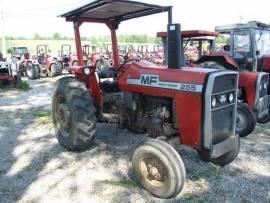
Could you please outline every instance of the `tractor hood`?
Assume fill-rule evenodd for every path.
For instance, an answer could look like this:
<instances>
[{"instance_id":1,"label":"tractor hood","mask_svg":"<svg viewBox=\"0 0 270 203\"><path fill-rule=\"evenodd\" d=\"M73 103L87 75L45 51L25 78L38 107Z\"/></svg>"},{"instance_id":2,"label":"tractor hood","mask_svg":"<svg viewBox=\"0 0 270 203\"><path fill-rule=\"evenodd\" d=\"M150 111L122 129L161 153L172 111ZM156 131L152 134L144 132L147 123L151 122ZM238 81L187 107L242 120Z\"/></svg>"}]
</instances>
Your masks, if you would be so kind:
<instances>
[{"instance_id":1,"label":"tractor hood","mask_svg":"<svg viewBox=\"0 0 270 203\"><path fill-rule=\"evenodd\" d=\"M158 66L152 63L145 61L139 62L134 62L125 66L125 70L120 77L119 80L120 87L124 90L128 90L129 85L144 86L148 86L168 89L175 90L183 90L183 91L199 93L201 92L206 79L209 74L214 72L218 72L221 70L212 69L198 68L194 68L184 67L180 69L171 69L166 66ZM188 89L181 89L186 88Z\"/></svg>"}]
</instances>

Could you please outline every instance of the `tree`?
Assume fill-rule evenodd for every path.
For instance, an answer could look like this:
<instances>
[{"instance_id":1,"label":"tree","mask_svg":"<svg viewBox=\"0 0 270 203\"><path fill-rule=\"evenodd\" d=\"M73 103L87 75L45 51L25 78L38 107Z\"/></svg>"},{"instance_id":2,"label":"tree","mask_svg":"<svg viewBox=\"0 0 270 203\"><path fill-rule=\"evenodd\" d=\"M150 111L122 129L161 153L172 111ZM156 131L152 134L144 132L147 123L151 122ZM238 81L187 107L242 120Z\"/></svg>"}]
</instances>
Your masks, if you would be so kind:
<instances>
[{"instance_id":1,"label":"tree","mask_svg":"<svg viewBox=\"0 0 270 203\"><path fill-rule=\"evenodd\" d=\"M53 36L53 40L62 40L62 37L60 33L54 33Z\"/></svg>"}]
</instances>

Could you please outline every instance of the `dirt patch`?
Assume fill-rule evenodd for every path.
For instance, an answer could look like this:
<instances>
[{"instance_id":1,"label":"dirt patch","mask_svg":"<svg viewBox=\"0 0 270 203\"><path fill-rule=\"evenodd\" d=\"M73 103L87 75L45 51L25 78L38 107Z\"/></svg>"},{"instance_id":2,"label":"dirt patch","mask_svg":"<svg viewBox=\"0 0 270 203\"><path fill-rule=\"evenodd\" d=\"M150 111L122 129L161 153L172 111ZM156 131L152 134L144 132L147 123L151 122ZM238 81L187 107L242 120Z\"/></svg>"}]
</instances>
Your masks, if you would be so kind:
<instances>
[{"instance_id":1,"label":"dirt patch","mask_svg":"<svg viewBox=\"0 0 270 203\"><path fill-rule=\"evenodd\" d=\"M114 125L98 125L97 137L91 149L85 152L76 154L67 151L60 146L55 138L54 131L51 121L50 110L52 90L55 79L48 78L29 82L31 90L24 92L10 88L0 89L0 202L23 202L27 201L42 202L52 201L73 202L182 202L270 202L270 125L259 125L253 134L241 140L241 148L238 158L231 164L222 168L201 161L194 150L182 146L178 150L184 161L187 172L187 181L183 192L175 199L168 201L162 200L154 197L138 185L131 169L130 157L136 146L146 136L133 134L126 130L120 130Z\"/></svg>"}]
</instances>

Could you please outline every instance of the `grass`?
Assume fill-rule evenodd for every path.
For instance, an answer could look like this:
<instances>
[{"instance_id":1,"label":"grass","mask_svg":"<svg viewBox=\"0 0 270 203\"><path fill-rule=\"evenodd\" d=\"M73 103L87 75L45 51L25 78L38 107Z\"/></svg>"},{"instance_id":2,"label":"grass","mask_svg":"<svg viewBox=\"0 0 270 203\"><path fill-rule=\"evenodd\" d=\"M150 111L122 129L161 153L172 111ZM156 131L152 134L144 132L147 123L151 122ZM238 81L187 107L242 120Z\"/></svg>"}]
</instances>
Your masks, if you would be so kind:
<instances>
[{"instance_id":1,"label":"grass","mask_svg":"<svg viewBox=\"0 0 270 203\"><path fill-rule=\"evenodd\" d=\"M6 173L6 170L4 169L0 169L0 175Z\"/></svg>"},{"instance_id":2,"label":"grass","mask_svg":"<svg viewBox=\"0 0 270 203\"><path fill-rule=\"evenodd\" d=\"M46 80L42 80L37 83L41 84L45 84L51 82L49 80L45 79Z\"/></svg>"},{"instance_id":3,"label":"grass","mask_svg":"<svg viewBox=\"0 0 270 203\"><path fill-rule=\"evenodd\" d=\"M105 181L101 181L96 183L94 188L96 188L91 192L94 194L99 195L103 193L104 193L104 191L110 188L117 189L122 189L120 188L129 189L136 188L137 186L138 185L134 182L130 180L125 180L117 181L107 180Z\"/></svg>"},{"instance_id":4,"label":"grass","mask_svg":"<svg viewBox=\"0 0 270 203\"><path fill-rule=\"evenodd\" d=\"M129 189L137 187L137 184L134 182L130 180L123 180L119 181L103 181L99 183L107 186L115 187L119 187Z\"/></svg>"},{"instance_id":5,"label":"grass","mask_svg":"<svg viewBox=\"0 0 270 203\"><path fill-rule=\"evenodd\" d=\"M33 117L34 121L41 125L46 125L52 123L51 112L50 110L40 110L38 111L33 113Z\"/></svg>"},{"instance_id":6,"label":"grass","mask_svg":"<svg viewBox=\"0 0 270 203\"><path fill-rule=\"evenodd\" d=\"M20 86L19 84L19 89L23 91L27 91L31 89L31 88L28 82L26 81L21 81Z\"/></svg>"}]
</instances>

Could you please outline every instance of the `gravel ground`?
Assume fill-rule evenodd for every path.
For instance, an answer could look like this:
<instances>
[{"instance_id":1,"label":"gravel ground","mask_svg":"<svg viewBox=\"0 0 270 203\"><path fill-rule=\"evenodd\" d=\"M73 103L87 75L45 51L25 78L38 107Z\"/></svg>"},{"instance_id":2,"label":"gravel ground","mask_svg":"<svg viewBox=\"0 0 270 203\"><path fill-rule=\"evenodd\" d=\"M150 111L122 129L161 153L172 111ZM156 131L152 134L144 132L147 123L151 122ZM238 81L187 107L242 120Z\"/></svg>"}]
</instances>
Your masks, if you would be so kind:
<instances>
[{"instance_id":1,"label":"gravel ground","mask_svg":"<svg viewBox=\"0 0 270 203\"><path fill-rule=\"evenodd\" d=\"M187 174L187 180L183 192L176 198L172 200L163 200L155 198L137 184L131 169L130 157L135 146L140 141L145 139L145 135L135 135L125 130L119 130L113 125L99 125L97 137L92 149L80 154L68 152L60 146L55 138L50 116L50 106L53 83L56 79L46 79L30 81L31 90L24 92L8 88L0 89L0 202L46 202L50 201L61 202L165 202L270 202L270 125L258 126L253 134L241 140L241 148L238 158L232 163L222 168L200 161L195 151L182 147L178 149L186 166Z\"/></svg>"}]
</instances>

